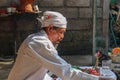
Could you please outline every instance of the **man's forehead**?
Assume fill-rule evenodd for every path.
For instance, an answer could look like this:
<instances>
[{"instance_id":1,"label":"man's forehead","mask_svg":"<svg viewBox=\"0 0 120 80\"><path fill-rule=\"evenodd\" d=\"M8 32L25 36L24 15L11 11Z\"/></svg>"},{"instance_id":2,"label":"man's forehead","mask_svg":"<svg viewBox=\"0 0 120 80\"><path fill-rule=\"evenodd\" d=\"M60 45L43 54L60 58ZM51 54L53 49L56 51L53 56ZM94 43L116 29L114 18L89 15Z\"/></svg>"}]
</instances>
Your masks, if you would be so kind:
<instances>
[{"instance_id":1,"label":"man's forehead","mask_svg":"<svg viewBox=\"0 0 120 80\"><path fill-rule=\"evenodd\" d=\"M59 31L63 31L66 32L66 28L58 28Z\"/></svg>"}]
</instances>

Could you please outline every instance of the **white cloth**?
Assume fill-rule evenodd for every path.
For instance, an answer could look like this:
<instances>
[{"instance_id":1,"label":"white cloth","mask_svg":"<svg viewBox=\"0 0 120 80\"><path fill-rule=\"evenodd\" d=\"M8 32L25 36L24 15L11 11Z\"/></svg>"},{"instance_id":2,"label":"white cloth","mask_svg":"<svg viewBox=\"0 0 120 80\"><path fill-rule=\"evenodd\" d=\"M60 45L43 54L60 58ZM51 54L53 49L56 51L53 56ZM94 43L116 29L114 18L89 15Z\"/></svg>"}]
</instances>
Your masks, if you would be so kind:
<instances>
[{"instance_id":1,"label":"white cloth","mask_svg":"<svg viewBox=\"0 0 120 80\"><path fill-rule=\"evenodd\" d=\"M54 80L47 74L46 74L43 80Z\"/></svg>"},{"instance_id":2,"label":"white cloth","mask_svg":"<svg viewBox=\"0 0 120 80\"><path fill-rule=\"evenodd\" d=\"M42 17L41 18L37 18L41 23L41 27L46 27L50 25L57 27L64 28L68 27L67 26L67 22L66 19L61 13L52 11L47 11L45 12L44 12Z\"/></svg>"},{"instance_id":3,"label":"white cloth","mask_svg":"<svg viewBox=\"0 0 120 80\"><path fill-rule=\"evenodd\" d=\"M106 79L111 78L113 80L117 80L117 77L114 72L110 71L112 70L107 70L107 73L106 70L104 75L104 68L103 70L101 66L100 68L100 77ZM79 67L83 69L88 68L92 68L92 66L81 66Z\"/></svg>"},{"instance_id":4,"label":"white cloth","mask_svg":"<svg viewBox=\"0 0 120 80\"><path fill-rule=\"evenodd\" d=\"M117 80L117 75L116 77L115 73L110 70L104 71L104 69L100 68L100 72L101 76L99 77L106 79L106 78L110 78L114 80Z\"/></svg>"},{"instance_id":5,"label":"white cloth","mask_svg":"<svg viewBox=\"0 0 120 80\"><path fill-rule=\"evenodd\" d=\"M19 50L18 49L18 53L16 61L9 75L8 80L44 80L45 74L46 74L48 70L59 77L63 80L99 80L97 76L93 76L79 71L80 70L76 70L72 69L70 64L69 64L65 61L59 56L57 51L51 42L48 38L47 33L46 35L45 31L41 31L41 32L28 36L22 44Z\"/></svg>"}]
</instances>

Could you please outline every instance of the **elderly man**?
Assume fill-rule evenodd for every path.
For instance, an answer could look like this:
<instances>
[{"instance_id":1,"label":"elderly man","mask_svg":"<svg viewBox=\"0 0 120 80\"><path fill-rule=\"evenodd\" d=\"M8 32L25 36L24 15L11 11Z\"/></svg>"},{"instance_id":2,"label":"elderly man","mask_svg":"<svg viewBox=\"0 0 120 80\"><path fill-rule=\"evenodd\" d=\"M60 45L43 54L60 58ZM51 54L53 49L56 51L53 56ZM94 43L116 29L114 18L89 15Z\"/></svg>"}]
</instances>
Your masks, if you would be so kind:
<instances>
[{"instance_id":1,"label":"elderly man","mask_svg":"<svg viewBox=\"0 0 120 80\"><path fill-rule=\"evenodd\" d=\"M44 80L44 78L48 71L49 71L58 76L63 80L99 80L99 77L95 76L82 72L79 70L72 69L70 64L69 64L63 59L59 56L57 51L54 46L54 44L58 43L64 38L64 34L66 31L67 23L66 19L63 15L58 12L50 11L46 11L41 18L38 18L42 25L41 26L41 31L37 33L29 35L24 41L20 47L18 51L18 55L17 56L16 61L8 77L8 80Z\"/></svg>"}]
</instances>

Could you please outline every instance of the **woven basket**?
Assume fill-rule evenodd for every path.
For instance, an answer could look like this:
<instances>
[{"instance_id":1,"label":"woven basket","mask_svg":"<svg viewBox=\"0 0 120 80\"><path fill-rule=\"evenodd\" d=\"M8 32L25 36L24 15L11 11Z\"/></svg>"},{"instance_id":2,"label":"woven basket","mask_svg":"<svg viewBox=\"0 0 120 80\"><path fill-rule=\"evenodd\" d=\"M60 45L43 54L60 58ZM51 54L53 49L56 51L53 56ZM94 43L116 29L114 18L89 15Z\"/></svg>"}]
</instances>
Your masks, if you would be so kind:
<instances>
[{"instance_id":1,"label":"woven basket","mask_svg":"<svg viewBox=\"0 0 120 80\"><path fill-rule=\"evenodd\" d=\"M117 55L113 55L111 56L112 62L120 62L120 54L115 54Z\"/></svg>"}]
</instances>

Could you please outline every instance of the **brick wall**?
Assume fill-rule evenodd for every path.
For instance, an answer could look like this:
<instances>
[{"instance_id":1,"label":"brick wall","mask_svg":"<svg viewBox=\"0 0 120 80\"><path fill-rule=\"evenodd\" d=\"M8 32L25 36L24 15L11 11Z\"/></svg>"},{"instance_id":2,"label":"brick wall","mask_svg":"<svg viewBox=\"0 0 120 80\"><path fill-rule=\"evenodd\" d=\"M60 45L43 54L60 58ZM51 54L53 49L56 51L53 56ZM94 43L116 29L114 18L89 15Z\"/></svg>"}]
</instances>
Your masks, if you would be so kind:
<instances>
[{"instance_id":1,"label":"brick wall","mask_svg":"<svg viewBox=\"0 0 120 80\"><path fill-rule=\"evenodd\" d=\"M92 54L92 46L93 28L92 20L93 20L92 16L93 6L93 0L36 0L34 4L33 5L37 4L38 5L40 10L44 12L44 11L49 10L58 11L62 13L65 17L67 17L68 22L68 26L67 31L65 34L65 38L64 39L58 47L59 54ZM26 17L25 19L20 17L19 16L16 20L16 25L10 21L8 20L2 20L5 22L1 23L0 24L0 33L1 31L0 37L3 40L0 40L0 44L2 44L0 47L1 47L0 53L6 53L6 50L8 54L10 51L14 52L14 37L15 35L18 42L17 43L19 46L26 36L34 32L36 32L36 24L35 19L31 18L28 20L29 15L27 16L23 16ZM99 46L97 47L101 47L105 48L109 45L107 44L108 40L108 36L109 18L109 0L97 0L97 27L97 38L100 44L96 44ZM10 6L11 2L13 5L13 3L19 6L19 0L2 0L2 1L0 4L0 8ZM14 27L17 26L16 29L16 36L14 33ZM4 50L1 48L3 47L2 45L5 45ZM7 50L11 50L9 51ZM11 41L8 41L9 40Z\"/></svg>"}]
</instances>

